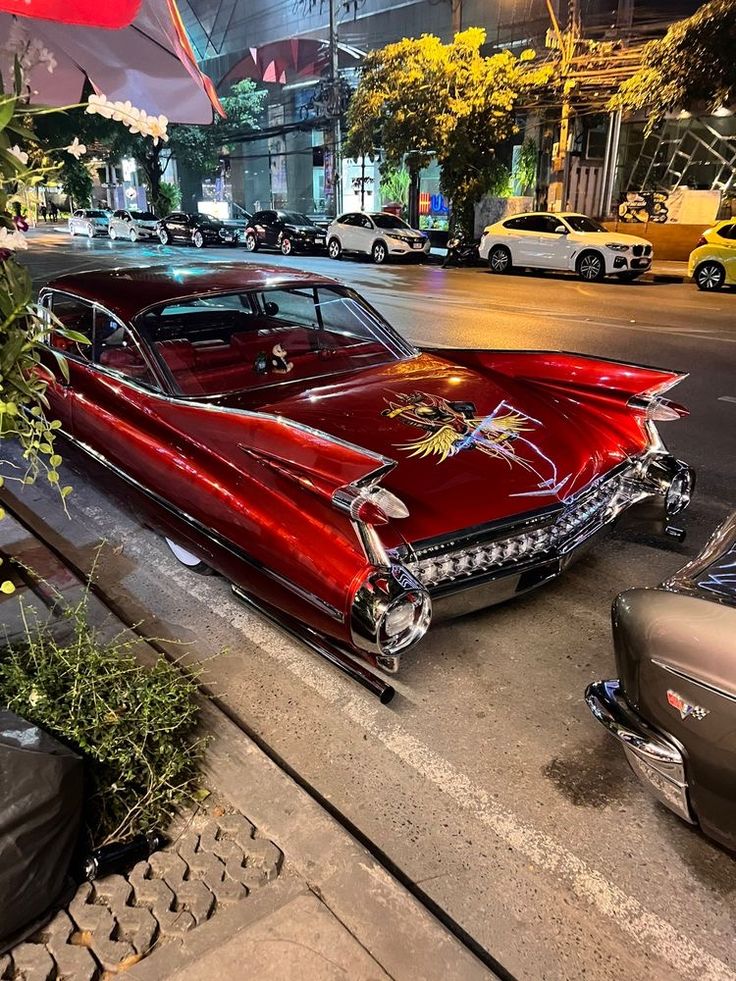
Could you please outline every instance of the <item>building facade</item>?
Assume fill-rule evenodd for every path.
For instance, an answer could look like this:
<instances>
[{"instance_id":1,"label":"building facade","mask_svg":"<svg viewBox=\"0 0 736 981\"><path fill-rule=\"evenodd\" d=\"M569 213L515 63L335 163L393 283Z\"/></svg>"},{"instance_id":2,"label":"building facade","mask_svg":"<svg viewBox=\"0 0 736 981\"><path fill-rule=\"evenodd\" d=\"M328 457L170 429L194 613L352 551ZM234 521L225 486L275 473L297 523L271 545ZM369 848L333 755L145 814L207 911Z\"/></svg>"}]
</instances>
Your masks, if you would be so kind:
<instances>
[{"instance_id":1,"label":"building facade","mask_svg":"<svg viewBox=\"0 0 736 981\"><path fill-rule=\"evenodd\" d=\"M543 47L551 26L547 0L331 0L202 0L179 0L181 12L201 66L223 93L240 78L252 78L269 92L259 131L246 134L233 144L220 176L207 190L208 197L231 197L234 203L250 212L265 207L281 207L317 216L329 216L339 209L374 209L387 203L380 186L380 147L371 158L355 162L341 159L333 122L338 96L332 78L330 9L332 5L343 100L357 81L357 71L364 52L402 37L433 33L447 42L459 28L478 25L486 30L489 47ZM645 138L642 123L619 124L603 113L580 118L572 129L565 205L599 214L617 209L628 193L648 188L664 191L685 179L699 187L723 184L729 162L733 173L733 117L722 115L718 120L673 120L653 142ZM700 4L695 0L551 0L556 17L563 28L576 18L585 37L600 39L624 38L638 41L662 34L671 22L691 14ZM439 191L439 173L436 167L423 175L420 197L421 222L427 227L446 227L447 205ZM556 135L554 118L546 117L531 135L539 144L542 177L551 167ZM198 179L188 182L182 176L183 207L195 208L203 193ZM538 204L547 199L543 178L537 190ZM683 153L689 158L686 178L679 166Z\"/></svg>"}]
</instances>

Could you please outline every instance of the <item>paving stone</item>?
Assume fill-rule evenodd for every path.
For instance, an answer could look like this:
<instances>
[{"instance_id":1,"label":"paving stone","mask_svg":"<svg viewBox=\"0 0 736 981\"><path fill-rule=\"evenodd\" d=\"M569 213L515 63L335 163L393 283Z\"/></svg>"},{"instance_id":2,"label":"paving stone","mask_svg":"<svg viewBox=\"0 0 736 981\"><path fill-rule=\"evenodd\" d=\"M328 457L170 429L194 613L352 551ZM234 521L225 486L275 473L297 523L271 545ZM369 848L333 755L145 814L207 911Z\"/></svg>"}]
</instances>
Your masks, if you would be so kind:
<instances>
[{"instance_id":1,"label":"paving stone","mask_svg":"<svg viewBox=\"0 0 736 981\"><path fill-rule=\"evenodd\" d=\"M232 813L218 818L217 823L222 832L230 836L245 849L249 842L255 836L255 827L244 815L237 813ZM217 851L216 846L213 844L213 850Z\"/></svg>"},{"instance_id":2,"label":"paving stone","mask_svg":"<svg viewBox=\"0 0 736 981\"><path fill-rule=\"evenodd\" d=\"M133 888L128 880L121 875L111 875L94 881L94 893L95 899L102 899L111 910L122 908L130 902L133 894Z\"/></svg>"},{"instance_id":3,"label":"paving stone","mask_svg":"<svg viewBox=\"0 0 736 981\"><path fill-rule=\"evenodd\" d=\"M52 981L56 972L54 960L44 945L26 942L21 944L13 949L12 954L15 978L21 978L25 981Z\"/></svg>"},{"instance_id":4,"label":"paving stone","mask_svg":"<svg viewBox=\"0 0 736 981\"><path fill-rule=\"evenodd\" d=\"M100 981L105 976L122 972L142 958L158 943L181 943L187 933L214 915L220 905L245 900L250 889L264 885L279 876L283 855L272 842L256 836L256 828L243 815L233 814L206 819L196 816L171 848L153 854L149 861L138 863L126 876L114 875L81 884L67 909L61 911L31 939L0 959L0 981Z\"/></svg>"},{"instance_id":5,"label":"paving stone","mask_svg":"<svg viewBox=\"0 0 736 981\"><path fill-rule=\"evenodd\" d=\"M218 904L239 901L245 898L248 894L248 890L245 884L240 881L232 879L226 874L222 881L217 884L213 891Z\"/></svg>"},{"instance_id":6,"label":"paving stone","mask_svg":"<svg viewBox=\"0 0 736 981\"><path fill-rule=\"evenodd\" d=\"M265 882L271 882L278 876L282 859L282 853L270 840L263 838L256 838L247 845L247 865L255 865L261 869L265 877Z\"/></svg>"},{"instance_id":7,"label":"paving stone","mask_svg":"<svg viewBox=\"0 0 736 981\"><path fill-rule=\"evenodd\" d=\"M194 873L205 882L212 891L216 891L216 887L223 879L225 875L225 865L215 854L210 851L199 850L199 835L193 835L179 846L177 850L182 859L188 866L191 878Z\"/></svg>"},{"instance_id":8,"label":"paving stone","mask_svg":"<svg viewBox=\"0 0 736 981\"><path fill-rule=\"evenodd\" d=\"M76 896L70 907L70 913L79 930L97 933L101 935L111 936L115 928L115 922L108 907L90 902L76 902Z\"/></svg>"},{"instance_id":9,"label":"paving stone","mask_svg":"<svg viewBox=\"0 0 736 981\"><path fill-rule=\"evenodd\" d=\"M214 910L215 904L215 897L202 880L197 879L181 883L177 890L177 897L180 907L188 911L194 917L196 924L206 921Z\"/></svg>"},{"instance_id":10,"label":"paving stone","mask_svg":"<svg viewBox=\"0 0 736 981\"><path fill-rule=\"evenodd\" d=\"M75 924L80 925L78 917L84 918L86 905L91 904L93 896L93 890L92 883L88 882L84 882L79 887L68 908L68 912Z\"/></svg>"},{"instance_id":11,"label":"paving stone","mask_svg":"<svg viewBox=\"0 0 736 981\"><path fill-rule=\"evenodd\" d=\"M163 878L175 893L178 884L184 881L188 871L188 866L178 853L173 851L162 851L153 854L150 858L149 863L153 873Z\"/></svg>"},{"instance_id":12,"label":"paving stone","mask_svg":"<svg viewBox=\"0 0 736 981\"><path fill-rule=\"evenodd\" d=\"M151 948L159 927L158 922L149 909L145 906L137 907L126 906L115 910L115 914L122 937L130 943L138 954L143 954Z\"/></svg>"},{"instance_id":13,"label":"paving stone","mask_svg":"<svg viewBox=\"0 0 736 981\"><path fill-rule=\"evenodd\" d=\"M84 946L66 944L54 952L54 957L57 967L57 981L97 981L102 972L98 963L89 949Z\"/></svg>"},{"instance_id":14,"label":"paving stone","mask_svg":"<svg viewBox=\"0 0 736 981\"><path fill-rule=\"evenodd\" d=\"M61 909L49 923L45 925L39 933L42 938L53 955L57 957L57 951L67 946L69 939L75 930L75 926L67 911Z\"/></svg>"},{"instance_id":15,"label":"paving stone","mask_svg":"<svg viewBox=\"0 0 736 981\"><path fill-rule=\"evenodd\" d=\"M105 936L105 931L93 931L91 948L97 958L106 970L114 971L125 961L135 956L136 952L131 944L124 940L115 939L111 936ZM108 910L114 931L117 925Z\"/></svg>"},{"instance_id":16,"label":"paving stone","mask_svg":"<svg viewBox=\"0 0 736 981\"><path fill-rule=\"evenodd\" d=\"M237 864L239 862L243 863L245 855L243 847L234 840L230 838L224 838L216 842L215 854L224 863L233 862Z\"/></svg>"},{"instance_id":17,"label":"paving stone","mask_svg":"<svg viewBox=\"0 0 736 981\"><path fill-rule=\"evenodd\" d=\"M141 863L132 870L129 878L133 885L137 903L145 905L149 908L159 924L162 934L167 935L178 935L186 932L196 925L194 917L185 910L174 910L175 894L171 889L162 879L150 878L145 878L146 872L152 871L149 863Z\"/></svg>"}]
</instances>

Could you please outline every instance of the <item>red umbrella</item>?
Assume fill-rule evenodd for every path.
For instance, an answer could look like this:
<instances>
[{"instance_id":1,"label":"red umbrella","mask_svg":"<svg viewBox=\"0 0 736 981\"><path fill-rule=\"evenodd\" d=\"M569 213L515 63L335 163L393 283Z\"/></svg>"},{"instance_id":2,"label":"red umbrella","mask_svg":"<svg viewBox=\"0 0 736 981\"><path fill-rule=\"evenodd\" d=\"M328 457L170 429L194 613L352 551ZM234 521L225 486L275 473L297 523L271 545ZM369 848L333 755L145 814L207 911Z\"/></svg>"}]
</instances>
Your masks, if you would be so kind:
<instances>
[{"instance_id":1,"label":"red umbrella","mask_svg":"<svg viewBox=\"0 0 736 981\"><path fill-rule=\"evenodd\" d=\"M113 29L117 29L129 26L136 16L141 5L141 0L116 0L110 4L101 3L97 0L36 0L4 0L0 4L0 10L25 17L43 19L57 22Z\"/></svg>"},{"instance_id":2,"label":"red umbrella","mask_svg":"<svg viewBox=\"0 0 736 981\"><path fill-rule=\"evenodd\" d=\"M34 102L51 106L62 106L78 102L87 78L98 94L105 94L110 101L127 100L150 115L163 115L173 122L208 123L212 121L212 109L224 114L211 81L199 69L174 0L4 0L0 0L0 38L10 38L16 51L24 37L46 55L29 72L28 79ZM6 77L12 62L12 53L0 51L0 69Z\"/></svg>"}]
</instances>

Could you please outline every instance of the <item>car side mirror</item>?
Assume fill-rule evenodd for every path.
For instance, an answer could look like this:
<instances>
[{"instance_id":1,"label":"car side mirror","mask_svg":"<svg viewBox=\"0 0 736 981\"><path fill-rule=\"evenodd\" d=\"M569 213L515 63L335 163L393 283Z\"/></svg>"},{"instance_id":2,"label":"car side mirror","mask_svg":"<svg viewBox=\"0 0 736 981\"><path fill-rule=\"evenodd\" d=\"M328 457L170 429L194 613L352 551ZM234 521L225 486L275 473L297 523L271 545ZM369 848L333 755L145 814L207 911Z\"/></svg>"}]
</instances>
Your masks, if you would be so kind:
<instances>
[{"instance_id":1,"label":"car side mirror","mask_svg":"<svg viewBox=\"0 0 736 981\"><path fill-rule=\"evenodd\" d=\"M554 234L566 235L570 232L566 226L559 224L554 230Z\"/></svg>"},{"instance_id":2,"label":"car side mirror","mask_svg":"<svg viewBox=\"0 0 736 981\"><path fill-rule=\"evenodd\" d=\"M265 313L269 316L273 316L277 315L279 311L279 307L277 303L273 301L267 301L264 305L264 309Z\"/></svg>"}]
</instances>

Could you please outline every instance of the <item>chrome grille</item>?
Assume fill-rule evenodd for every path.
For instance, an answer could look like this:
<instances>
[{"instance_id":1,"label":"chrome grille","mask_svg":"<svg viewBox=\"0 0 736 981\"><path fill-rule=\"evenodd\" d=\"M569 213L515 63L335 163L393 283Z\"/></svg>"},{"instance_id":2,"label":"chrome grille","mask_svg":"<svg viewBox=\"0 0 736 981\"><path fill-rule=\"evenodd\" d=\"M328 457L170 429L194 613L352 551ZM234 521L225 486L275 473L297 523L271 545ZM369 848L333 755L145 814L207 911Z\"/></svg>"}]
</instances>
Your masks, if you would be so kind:
<instances>
[{"instance_id":1,"label":"chrome grille","mask_svg":"<svg viewBox=\"0 0 736 981\"><path fill-rule=\"evenodd\" d=\"M562 510L548 517L531 518L522 529L518 525L510 535L498 529L479 539L475 536L471 542L448 541L418 548L411 557L402 559L404 565L428 588L440 587L458 580L466 580L493 572L501 575L518 567L538 563L571 550L596 532L614 516L626 491L627 473L618 473L587 489L565 504Z\"/></svg>"}]
</instances>

